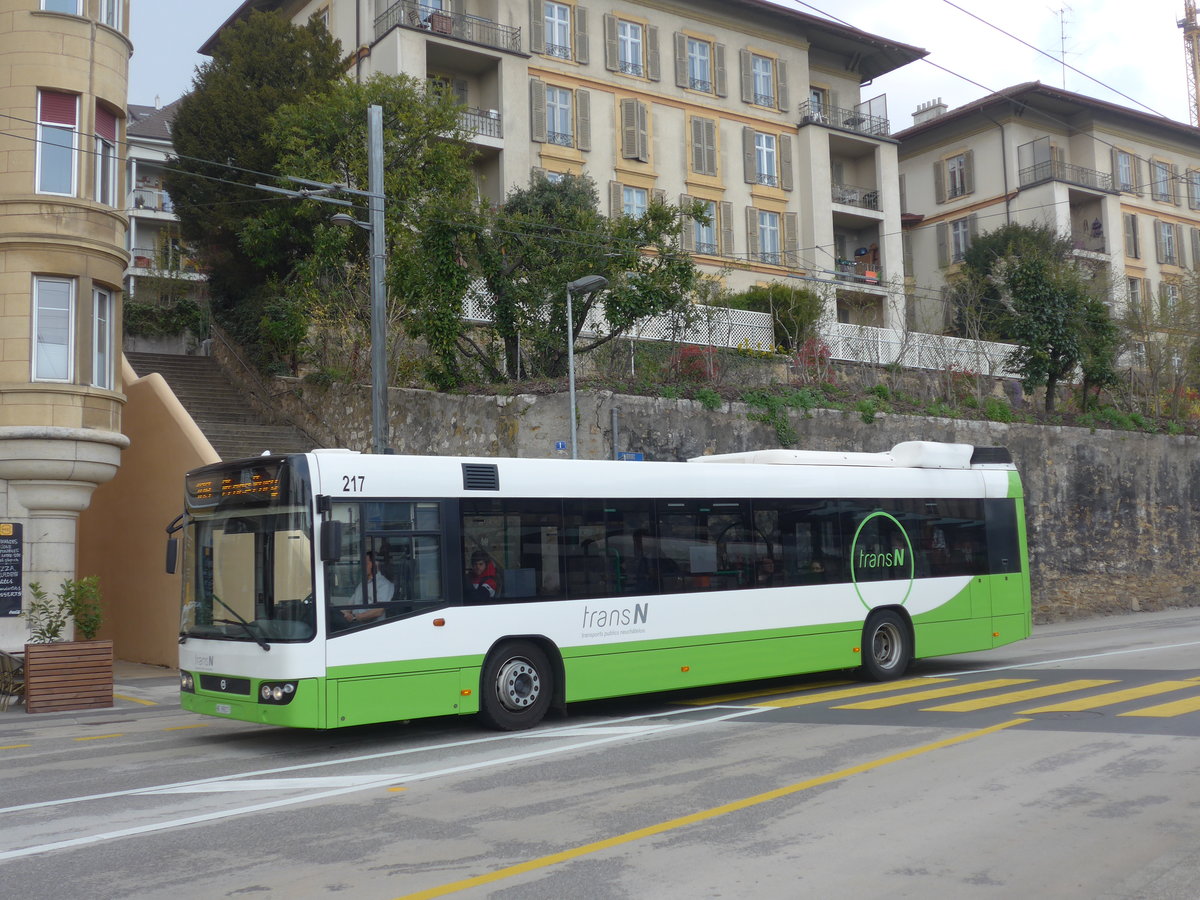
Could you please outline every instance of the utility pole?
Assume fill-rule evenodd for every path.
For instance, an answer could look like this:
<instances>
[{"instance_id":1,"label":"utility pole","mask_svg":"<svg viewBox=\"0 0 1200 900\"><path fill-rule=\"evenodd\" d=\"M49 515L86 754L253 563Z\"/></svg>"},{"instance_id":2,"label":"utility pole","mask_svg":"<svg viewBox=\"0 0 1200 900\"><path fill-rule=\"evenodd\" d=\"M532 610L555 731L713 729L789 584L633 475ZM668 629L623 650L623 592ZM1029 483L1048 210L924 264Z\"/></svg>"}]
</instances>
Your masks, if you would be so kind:
<instances>
[{"instance_id":1,"label":"utility pole","mask_svg":"<svg viewBox=\"0 0 1200 900\"><path fill-rule=\"evenodd\" d=\"M368 217L366 221L358 220L348 213L339 213L331 217L331 221L355 226L368 231L370 238L371 362L371 386L372 452L379 455L388 452L387 389L386 249L382 107L378 105L368 107L368 191L360 191L341 184L330 184L289 176L281 176L286 180L303 185L303 189L294 191L256 183L256 188L301 199L309 199L353 209L355 204L350 201L327 196L331 193L343 193L367 198L368 202Z\"/></svg>"},{"instance_id":2,"label":"utility pole","mask_svg":"<svg viewBox=\"0 0 1200 900\"><path fill-rule=\"evenodd\" d=\"M1188 96L1191 126L1200 126L1200 26L1197 22L1196 0L1184 0L1184 17L1176 22L1184 34L1188 84Z\"/></svg>"}]
</instances>

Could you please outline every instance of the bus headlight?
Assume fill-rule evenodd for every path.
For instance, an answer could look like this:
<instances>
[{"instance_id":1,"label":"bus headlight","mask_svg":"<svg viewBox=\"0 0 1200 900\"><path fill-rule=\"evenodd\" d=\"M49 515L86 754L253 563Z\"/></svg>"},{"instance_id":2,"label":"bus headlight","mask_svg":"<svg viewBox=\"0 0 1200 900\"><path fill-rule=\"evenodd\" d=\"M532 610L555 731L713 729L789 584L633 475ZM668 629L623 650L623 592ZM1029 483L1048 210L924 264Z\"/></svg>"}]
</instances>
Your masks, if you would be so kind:
<instances>
[{"instance_id":1,"label":"bus headlight","mask_svg":"<svg viewBox=\"0 0 1200 900\"><path fill-rule=\"evenodd\" d=\"M192 674L187 672L181 671L180 674L180 689L182 692L195 693L194 679Z\"/></svg>"},{"instance_id":2,"label":"bus headlight","mask_svg":"<svg viewBox=\"0 0 1200 900\"><path fill-rule=\"evenodd\" d=\"M293 682L263 682L259 689L259 702L276 705L287 705L295 695L297 684Z\"/></svg>"}]
</instances>

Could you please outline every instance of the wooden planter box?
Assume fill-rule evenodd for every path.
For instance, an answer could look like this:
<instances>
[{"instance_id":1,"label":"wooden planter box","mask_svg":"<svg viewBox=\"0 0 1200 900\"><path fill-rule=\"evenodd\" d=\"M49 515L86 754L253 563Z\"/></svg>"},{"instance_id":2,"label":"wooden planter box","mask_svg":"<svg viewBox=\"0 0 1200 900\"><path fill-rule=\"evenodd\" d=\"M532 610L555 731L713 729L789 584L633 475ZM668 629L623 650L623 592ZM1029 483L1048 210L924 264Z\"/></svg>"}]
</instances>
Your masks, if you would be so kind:
<instances>
[{"instance_id":1,"label":"wooden planter box","mask_svg":"<svg viewBox=\"0 0 1200 900\"><path fill-rule=\"evenodd\" d=\"M113 707L113 644L111 640L86 641L25 645L25 697L26 711L32 713Z\"/></svg>"}]
</instances>

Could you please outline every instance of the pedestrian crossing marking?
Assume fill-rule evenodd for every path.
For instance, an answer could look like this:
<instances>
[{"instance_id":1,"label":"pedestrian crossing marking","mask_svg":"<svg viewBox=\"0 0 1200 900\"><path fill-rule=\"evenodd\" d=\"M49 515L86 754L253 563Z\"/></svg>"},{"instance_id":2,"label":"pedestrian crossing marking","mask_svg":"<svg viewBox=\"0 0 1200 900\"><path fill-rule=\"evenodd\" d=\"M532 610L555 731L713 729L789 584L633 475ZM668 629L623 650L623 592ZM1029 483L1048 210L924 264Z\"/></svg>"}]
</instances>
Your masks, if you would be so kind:
<instances>
[{"instance_id":1,"label":"pedestrian crossing marking","mask_svg":"<svg viewBox=\"0 0 1200 900\"><path fill-rule=\"evenodd\" d=\"M1122 703L1151 696L1196 686L1196 680L1186 681L1166 681L1120 690L1107 692L1091 696L1038 707L1021 711L1021 715L1044 713L1079 712Z\"/></svg>"},{"instance_id":2,"label":"pedestrian crossing marking","mask_svg":"<svg viewBox=\"0 0 1200 900\"><path fill-rule=\"evenodd\" d=\"M956 712L969 712L997 707L1053 695L1116 683L1116 680L1083 679L1018 691L1014 691L986 698L980 698L932 707L924 707L921 711Z\"/></svg>"},{"instance_id":3,"label":"pedestrian crossing marking","mask_svg":"<svg viewBox=\"0 0 1200 900\"><path fill-rule=\"evenodd\" d=\"M1147 717L1168 718L1193 712L1200 711L1200 697L1192 697L1132 711L1121 713L1121 717Z\"/></svg>"},{"instance_id":4,"label":"pedestrian crossing marking","mask_svg":"<svg viewBox=\"0 0 1200 900\"><path fill-rule=\"evenodd\" d=\"M1009 678L955 685L907 694L880 698L837 706L833 708L855 710L888 708L911 703L999 688L1029 683L1034 680L1026 678L1016 679Z\"/></svg>"},{"instance_id":5,"label":"pedestrian crossing marking","mask_svg":"<svg viewBox=\"0 0 1200 900\"><path fill-rule=\"evenodd\" d=\"M879 693L899 691L915 687L956 680L952 678L912 678L899 681L853 687L840 690L824 691L814 694L808 694L800 697L786 698L753 704L757 707L782 708L809 705Z\"/></svg>"}]
</instances>

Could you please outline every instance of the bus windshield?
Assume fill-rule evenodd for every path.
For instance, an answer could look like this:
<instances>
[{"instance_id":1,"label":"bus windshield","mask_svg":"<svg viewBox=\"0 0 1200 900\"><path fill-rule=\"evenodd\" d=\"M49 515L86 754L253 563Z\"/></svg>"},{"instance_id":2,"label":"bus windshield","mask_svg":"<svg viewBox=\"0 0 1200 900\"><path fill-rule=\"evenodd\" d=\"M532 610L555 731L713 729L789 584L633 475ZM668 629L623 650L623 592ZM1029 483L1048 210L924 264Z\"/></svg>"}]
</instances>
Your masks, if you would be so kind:
<instances>
[{"instance_id":1,"label":"bus windshield","mask_svg":"<svg viewBox=\"0 0 1200 900\"><path fill-rule=\"evenodd\" d=\"M243 494L237 501L215 502L205 495L190 505L184 552L181 637L250 641L266 646L270 641L308 641L316 635L315 605L313 601L312 524L307 505L281 498L285 491L261 492L249 503Z\"/></svg>"}]
</instances>

